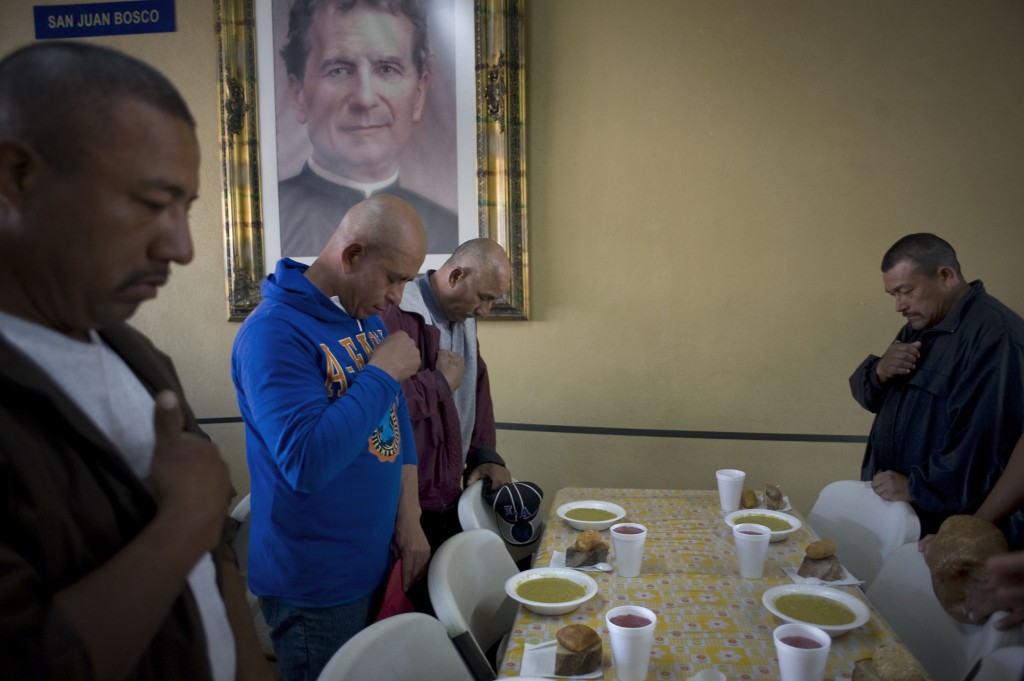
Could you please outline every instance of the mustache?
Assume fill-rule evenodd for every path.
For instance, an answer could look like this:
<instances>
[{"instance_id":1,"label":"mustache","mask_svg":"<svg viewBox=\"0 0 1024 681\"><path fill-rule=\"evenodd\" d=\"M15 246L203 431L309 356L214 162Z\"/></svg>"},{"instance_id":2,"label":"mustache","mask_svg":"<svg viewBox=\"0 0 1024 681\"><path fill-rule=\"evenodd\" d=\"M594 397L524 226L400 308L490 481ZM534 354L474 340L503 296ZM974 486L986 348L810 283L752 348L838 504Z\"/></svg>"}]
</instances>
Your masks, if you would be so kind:
<instances>
[{"instance_id":1,"label":"mustache","mask_svg":"<svg viewBox=\"0 0 1024 681\"><path fill-rule=\"evenodd\" d=\"M169 265L166 264L150 267L136 271L127 276L121 286L126 288L141 284L145 285L162 286L166 284L169 278L170 270Z\"/></svg>"}]
</instances>

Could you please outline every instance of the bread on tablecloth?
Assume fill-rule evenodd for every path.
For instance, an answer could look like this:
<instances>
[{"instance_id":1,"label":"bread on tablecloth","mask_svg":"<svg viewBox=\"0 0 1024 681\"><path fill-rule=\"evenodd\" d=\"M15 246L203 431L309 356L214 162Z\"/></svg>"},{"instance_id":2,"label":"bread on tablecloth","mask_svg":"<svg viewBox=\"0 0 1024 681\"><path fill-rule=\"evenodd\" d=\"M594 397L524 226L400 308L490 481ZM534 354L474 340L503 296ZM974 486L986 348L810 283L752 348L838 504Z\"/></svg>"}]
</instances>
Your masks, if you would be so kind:
<instances>
[{"instance_id":1,"label":"bread on tablecloth","mask_svg":"<svg viewBox=\"0 0 1024 681\"><path fill-rule=\"evenodd\" d=\"M608 555L610 547L608 543L603 541L600 533L594 530L586 530L581 533L572 547L568 547L566 551L565 566L572 567L592 566L600 562L607 562Z\"/></svg>"},{"instance_id":2,"label":"bread on tablecloth","mask_svg":"<svg viewBox=\"0 0 1024 681\"><path fill-rule=\"evenodd\" d=\"M579 624L571 624L562 628L556 633L557 645L555 668L554 675L563 676L574 676L591 673L600 667L602 658L602 641L595 630L585 625Z\"/></svg>"},{"instance_id":3,"label":"bread on tablecloth","mask_svg":"<svg viewBox=\"0 0 1024 681\"><path fill-rule=\"evenodd\" d=\"M806 548L806 554L797 572L800 577L811 578L816 578L823 581L836 581L844 578L844 570L835 553L836 549L836 542L831 539L824 539L809 544Z\"/></svg>"}]
</instances>

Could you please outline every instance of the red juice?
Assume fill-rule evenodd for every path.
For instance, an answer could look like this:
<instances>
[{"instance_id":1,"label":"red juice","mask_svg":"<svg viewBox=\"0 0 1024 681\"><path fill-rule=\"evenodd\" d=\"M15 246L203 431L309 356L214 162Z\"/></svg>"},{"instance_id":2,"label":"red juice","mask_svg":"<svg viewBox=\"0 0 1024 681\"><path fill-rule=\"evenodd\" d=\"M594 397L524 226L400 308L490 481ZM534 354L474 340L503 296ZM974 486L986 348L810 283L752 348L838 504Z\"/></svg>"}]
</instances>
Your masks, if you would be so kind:
<instances>
[{"instance_id":1,"label":"red juice","mask_svg":"<svg viewBox=\"0 0 1024 681\"><path fill-rule=\"evenodd\" d=\"M633 628L640 628L648 625L652 622L644 616L633 614L622 614L610 618L610 622L620 627Z\"/></svg>"},{"instance_id":2,"label":"red juice","mask_svg":"<svg viewBox=\"0 0 1024 681\"><path fill-rule=\"evenodd\" d=\"M636 526L628 525L620 527L614 529L615 532L623 534L640 534L644 530Z\"/></svg>"},{"instance_id":3,"label":"red juice","mask_svg":"<svg viewBox=\"0 0 1024 681\"><path fill-rule=\"evenodd\" d=\"M786 636L778 639L783 643L795 648L808 649L814 649L821 648L822 644L812 638L796 635Z\"/></svg>"},{"instance_id":4,"label":"red juice","mask_svg":"<svg viewBox=\"0 0 1024 681\"><path fill-rule=\"evenodd\" d=\"M758 536L759 536L765 533L749 530L738 530L738 533L742 534Z\"/></svg>"}]
</instances>

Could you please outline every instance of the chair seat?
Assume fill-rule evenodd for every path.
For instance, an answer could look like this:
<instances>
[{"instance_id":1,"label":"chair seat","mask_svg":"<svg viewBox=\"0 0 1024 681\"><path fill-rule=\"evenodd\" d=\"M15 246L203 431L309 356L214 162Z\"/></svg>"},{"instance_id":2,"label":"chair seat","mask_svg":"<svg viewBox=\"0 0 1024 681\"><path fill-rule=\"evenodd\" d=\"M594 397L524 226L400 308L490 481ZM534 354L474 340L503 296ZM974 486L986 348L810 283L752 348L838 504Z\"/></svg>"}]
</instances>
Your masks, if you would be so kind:
<instances>
[{"instance_id":1,"label":"chair seat","mask_svg":"<svg viewBox=\"0 0 1024 681\"><path fill-rule=\"evenodd\" d=\"M891 552L867 592L868 598L906 646L923 665L934 681L959 681L978 659L998 649L1023 643L1020 626L1004 631L995 630L994 624L1004 613L995 613L984 625L965 624L956 621L946 613L933 591L930 571L915 543L909 543L898 547Z\"/></svg>"},{"instance_id":2,"label":"chair seat","mask_svg":"<svg viewBox=\"0 0 1024 681\"><path fill-rule=\"evenodd\" d=\"M807 522L821 538L835 538L838 547L837 554L844 566L858 579L863 580L866 589L878 573L886 556L896 547L919 540L920 522L912 507L907 502L892 502L884 500L872 490L869 482L849 480L831 482L824 487L807 517Z\"/></svg>"}]
</instances>

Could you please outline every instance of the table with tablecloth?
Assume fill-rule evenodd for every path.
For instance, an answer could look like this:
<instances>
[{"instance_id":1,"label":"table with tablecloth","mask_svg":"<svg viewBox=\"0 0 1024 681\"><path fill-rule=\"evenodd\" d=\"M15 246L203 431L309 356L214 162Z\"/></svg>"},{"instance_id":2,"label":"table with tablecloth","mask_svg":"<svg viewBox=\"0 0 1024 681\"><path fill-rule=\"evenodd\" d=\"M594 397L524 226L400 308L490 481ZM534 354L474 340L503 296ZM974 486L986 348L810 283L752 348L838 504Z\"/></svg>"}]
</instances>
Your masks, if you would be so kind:
<instances>
[{"instance_id":1,"label":"table with tablecloth","mask_svg":"<svg viewBox=\"0 0 1024 681\"><path fill-rule=\"evenodd\" d=\"M761 596L768 588L792 582L782 569L800 565L807 544L818 538L807 524L780 542L770 543L763 579L743 579L738 572L732 529L725 523L717 491L589 488L562 488L554 498L533 566L548 567L553 554L573 545L579 533L555 514L558 507L567 502L598 499L623 506L628 520L648 527L641 576L626 579L611 573L591 572L598 585L598 595L569 614L553 616L536 615L520 605L498 676L519 675L525 645L553 640L559 628L577 622L593 627L604 640L604 679L615 679L611 650L603 614L613 606L630 604L646 606L658 614L649 679L684 680L704 669L718 669L729 679L778 679L772 631L781 622L762 605ZM856 660L872 656L880 644L895 645L896 635L873 608L868 623L834 639L825 678L849 680ZM868 602L858 586L838 587ZM600 533L610 543L609 531Z\"/></svg>"}]
</instances>

